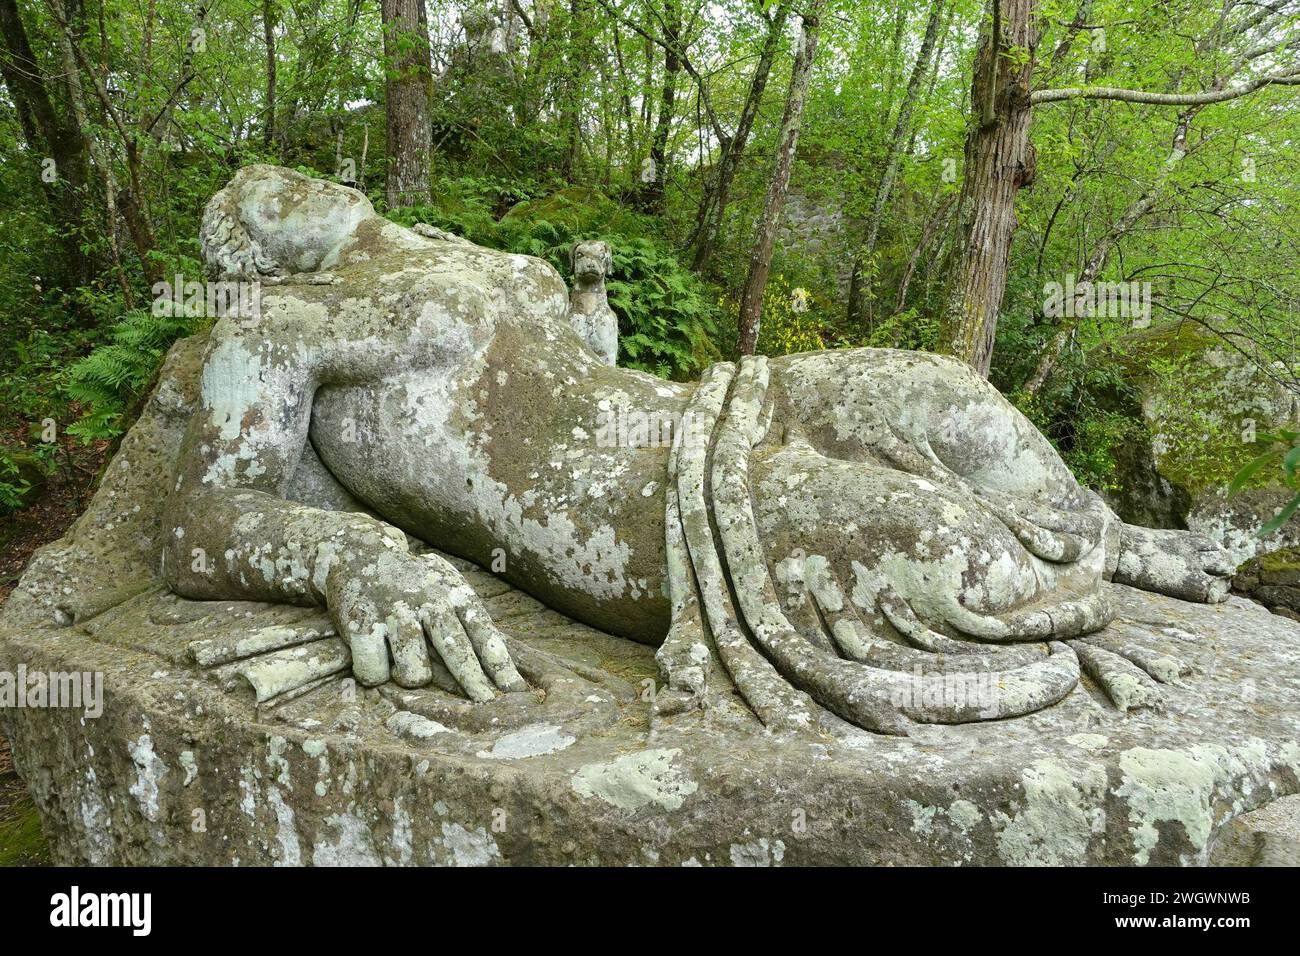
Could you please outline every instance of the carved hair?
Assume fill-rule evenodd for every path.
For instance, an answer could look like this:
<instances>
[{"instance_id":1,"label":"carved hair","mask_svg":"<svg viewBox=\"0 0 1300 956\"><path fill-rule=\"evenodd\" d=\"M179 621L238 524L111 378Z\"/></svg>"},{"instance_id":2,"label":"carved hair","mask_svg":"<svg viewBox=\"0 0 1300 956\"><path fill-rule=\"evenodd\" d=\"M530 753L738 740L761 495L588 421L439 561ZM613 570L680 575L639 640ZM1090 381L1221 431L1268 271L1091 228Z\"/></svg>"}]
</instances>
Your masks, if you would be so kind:
<instances>
[{"instance_id":1,"label":"carved hair","mask_svg":"<svg viewBox=\"0 0 1300 956\"><path fill-rule=\"evenodd\" d=\"M245 170L241 170L229 184L214 195L205 208L200 231L200 239L203 259L210 277L217 280L254 280L262 276L276 275L281 271L274 259L265 254L238 214L237 196L242 190Z\"/></svg>"}]
</instances>

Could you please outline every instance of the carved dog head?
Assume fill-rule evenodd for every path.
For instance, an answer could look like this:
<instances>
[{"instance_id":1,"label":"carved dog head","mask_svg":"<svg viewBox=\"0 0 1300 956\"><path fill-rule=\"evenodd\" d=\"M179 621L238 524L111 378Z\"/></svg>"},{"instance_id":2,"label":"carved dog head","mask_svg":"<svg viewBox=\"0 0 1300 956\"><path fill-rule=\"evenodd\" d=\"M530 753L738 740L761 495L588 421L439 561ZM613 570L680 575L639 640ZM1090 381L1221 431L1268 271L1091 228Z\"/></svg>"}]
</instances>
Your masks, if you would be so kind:
<instances>
[{"instance_id":1,"label":"carved dog head","mask_svg":"<svg viewBox=\"0 0 1300 956\"><path fill-rule=\"evenodd\" d=\"M576 283L580 285L595 285L609 275L613 264L612 250L608 243L598 240L588 240L575 243L571 250L570 260Z\"/></svg>"},{"instance_id":2,"label":"carved dog head","mask_svg":"<svg viewBox=\"0 0 1300 956\"><path fill-rule=\"evenodd\" d=\"M257 277L311 272L328 267L342 246L353 236L359 223L377 215L368 199L355 189L309 177L287 168L256 164L240 170L206 206L200 233L204 261L213 278L253 280Z\"/></svg>"}]
</instances>

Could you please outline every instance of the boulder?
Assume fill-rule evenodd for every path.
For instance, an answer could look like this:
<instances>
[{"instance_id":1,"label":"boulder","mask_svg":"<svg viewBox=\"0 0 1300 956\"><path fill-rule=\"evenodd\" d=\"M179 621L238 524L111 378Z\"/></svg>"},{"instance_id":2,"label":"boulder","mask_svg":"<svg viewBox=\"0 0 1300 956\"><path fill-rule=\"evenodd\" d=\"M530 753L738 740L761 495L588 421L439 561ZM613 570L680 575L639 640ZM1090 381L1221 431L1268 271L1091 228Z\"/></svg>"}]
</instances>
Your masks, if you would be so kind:
<instances>
[{"instance_id":1,"label":"boulder","mask_svg":"<svg viewBox=\"0 0 1300 956\"><path fill-rule=\"evenodd\" d=\"M1159 527L1185 528L1203 533L1229 550L1239 564L1259 553L1300 544L1300 517L1264 539L1257 533L1295 494L1281 483L1281 473L1259 473L1253 486L1229 497L1227 488L1238 471L1266 449L1257 438L1280 428L1296 428L1300 420L1300 396L1285 366L1247 344L1239 344L1197 324L1175 323L1129 333L1106 350L1137 398L1137 406L1127 410L1145 425L1141 438L1117 450L1119 491L1109 497L1110 504L1125 521Z\"/></svg>"},{"instance_id":2,"label":"boulder","mask_svg":"<svg viewBox=\"0 0 1300 956\"><path fill-rule=\"evenodd\" d=\"M1233 579L1234 589L1268 607L1274 612L1300 620L1300 548L1289 548L1257 555L1241 565Z\"/></svg>"}]
</instances>

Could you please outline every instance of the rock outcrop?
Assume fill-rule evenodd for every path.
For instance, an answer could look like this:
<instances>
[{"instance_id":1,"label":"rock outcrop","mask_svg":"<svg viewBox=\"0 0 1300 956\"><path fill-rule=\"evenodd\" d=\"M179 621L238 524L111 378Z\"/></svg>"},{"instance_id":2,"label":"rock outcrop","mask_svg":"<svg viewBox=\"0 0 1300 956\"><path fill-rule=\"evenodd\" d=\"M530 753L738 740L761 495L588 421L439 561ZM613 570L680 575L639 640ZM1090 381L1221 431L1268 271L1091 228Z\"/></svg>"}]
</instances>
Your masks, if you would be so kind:
<instances>
[{"instance_id":1,"label":"rock outcrop","mask_svg":"<svg viewBox=\"0 0 1300 956\"><path fill-rule=\"evenodd\" d=\"M1188 528L1208 536L1229 550L1238 565L1259 553L1300 545L1300 519L1294 519L1274 534L1262 539L1257 533L1295 494L1280 483L1281 474L1258 474L1256 485L1229 497L1226 489L1237 472L1265 449L1257 439L1275 430L1300 426L1300 388L1284 364L1270 360L1241 340L1228 341L1199 326L1174 323L1132 333L1107 350L1123 370L1123 379L1139 398L1136 413L1144 426L1142 436L1118 449L1120 490L1108 499L1123 520L1159 527Z\"/></svg>"}]
</instances>

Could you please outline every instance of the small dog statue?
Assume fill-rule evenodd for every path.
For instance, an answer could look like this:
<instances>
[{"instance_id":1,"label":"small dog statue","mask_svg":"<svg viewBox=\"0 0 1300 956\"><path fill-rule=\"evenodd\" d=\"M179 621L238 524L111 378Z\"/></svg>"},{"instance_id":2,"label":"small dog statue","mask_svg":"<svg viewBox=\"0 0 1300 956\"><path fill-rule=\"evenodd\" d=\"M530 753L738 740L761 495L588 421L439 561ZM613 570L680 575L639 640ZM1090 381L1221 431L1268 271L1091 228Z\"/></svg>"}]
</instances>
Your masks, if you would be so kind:
<instances>
[{"instance_id":1,"label":"small dog statue","mask_svg":"<svg viewBox=\"0 0 1300 956\"><path fill-rule=\"evenodd\" d=\"M576 242L571 251L571 262L574 278L570 298L569 318L573 328L605 364L616 365L618 350L618 328L617 317L608 303L605 280L613 265L611 248L606 242L595 240Z\"/></svg>"}]
</instances>

